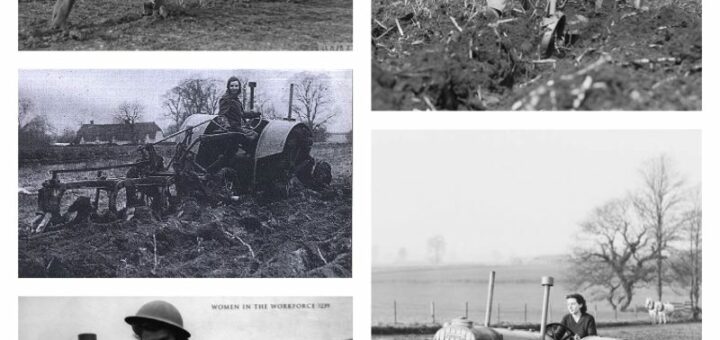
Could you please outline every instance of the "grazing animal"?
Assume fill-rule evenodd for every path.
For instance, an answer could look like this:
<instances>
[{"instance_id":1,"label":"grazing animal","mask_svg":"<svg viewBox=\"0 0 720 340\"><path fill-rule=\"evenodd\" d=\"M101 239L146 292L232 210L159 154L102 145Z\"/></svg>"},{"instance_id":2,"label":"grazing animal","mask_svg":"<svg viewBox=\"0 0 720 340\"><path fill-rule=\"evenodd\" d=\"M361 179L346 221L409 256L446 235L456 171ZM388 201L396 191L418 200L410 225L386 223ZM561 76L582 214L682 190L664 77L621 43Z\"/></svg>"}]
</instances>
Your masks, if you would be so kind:
<instances>
[{"instance_id":1,"label":"grazing animal","mask_svg":"<svg viewBox=\"0 0 720 340\"><path fill-rule=\"evenodd\" d=\"M663 324L667 323L668 316L674 312L675 308L673 304L669 303L663 303L660 301L655 301L651 298L649 296L646 300L646 307L650 316L652 324Z\"/></svg>"}]
</instances>

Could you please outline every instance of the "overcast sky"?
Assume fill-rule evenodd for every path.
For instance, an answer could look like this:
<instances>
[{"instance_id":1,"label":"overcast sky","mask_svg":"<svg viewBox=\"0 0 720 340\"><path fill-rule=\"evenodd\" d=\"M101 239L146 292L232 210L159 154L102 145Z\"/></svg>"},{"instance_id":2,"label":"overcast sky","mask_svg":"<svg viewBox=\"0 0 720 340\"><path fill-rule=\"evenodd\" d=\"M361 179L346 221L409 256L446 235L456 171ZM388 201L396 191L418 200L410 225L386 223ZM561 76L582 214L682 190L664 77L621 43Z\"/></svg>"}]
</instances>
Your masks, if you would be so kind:
<instances>
[{"instance_id":1,"label":"overcast sky","mask_svg":"<svg viewBox=\"0 0 720 340\"><path fill-rule=\"evenodd\" d=\"M570 250L580 222L596 207L613 198L619 198L641 186L640 169L647 160L664 153L671 158L688 183L699 184L701 176L700 133L696 131L374 131L372 141L372 232L374 264L392 264L402 246L407 250L407 261L426 262L426 242L433 235L443 235L447 243L446 262L502 263L512 259L565 253Z\"/></svg>"},{"instance_id":2,"label":"overcast sky","mask_svg":"<svg viewBox=\"0 0 720 340\"><path fill-rule=\"evenodd\" d=\"M45 113L55 127L60 131L67 127L77 130L81 124L93 120L97 123L113 123L112 114L121 102L128 101L140 101L147 109L142 121L156 121L161 128L165 128L171 121L163 117L162 96L169 90L187 78L214 78L221 82L220 87L224 91L225 81L233 75L258 82L257 90L272 101L277 112L283 115L287 113L289 92L289 79L304 71L300 70L98 70L20 70L19 75L19 97L31 98L35 105L34 113ZM334 100L331 109L340 113L328 123L328 132L348 132L352 126L352 72L348 70L310 71L328 76Z\"/></svg>"},{"instance_id":3,"label":"overcast sky","mask_svg":"<svg viewBox=\"0 0 720 340\"><path fill-rule=\"evenodd\" d=\"M191 333L191 340L216 339L242 339L246 340L283 339L302 339L339 340L352 338L352 298L322 297L296 297L278 298L274 297L230 298L198 297L194 298L161 298L171 303L182 313L185 328ZM23 340L76 340L79 333L96 333L98 340L134 340L130 326L123 321L126 316L134 315L143 304L156 299L147 297L51 297L47 298L29 297L21 297L19 301L19 338ZM304 309L266 310L256 309L254 305L272 303L314 304L315 309ZM246 310L212 310L212 304L246 304L253 307ZM329 304L326 308L321 308L320 303Z\"/></svg>"}]
</instances>

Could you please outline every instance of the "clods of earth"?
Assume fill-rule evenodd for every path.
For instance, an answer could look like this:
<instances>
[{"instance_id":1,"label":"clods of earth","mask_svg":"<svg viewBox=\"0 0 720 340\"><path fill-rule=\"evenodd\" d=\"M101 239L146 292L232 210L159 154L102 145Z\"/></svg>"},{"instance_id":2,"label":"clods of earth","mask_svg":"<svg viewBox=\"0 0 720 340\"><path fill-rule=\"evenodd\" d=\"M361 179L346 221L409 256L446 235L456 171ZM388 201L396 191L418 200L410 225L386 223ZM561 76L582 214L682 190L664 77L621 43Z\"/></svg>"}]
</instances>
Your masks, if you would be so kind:
<instances>
[{"instance_id":1,"label":"clods of earth","mask_svg":"<svg viewBox=\"0 0 720 340\"><path fill-rule=\"evenodd\" d=\"M50 20L55 0L19 0L18 5L18 50L348 50L352 49L352 0L166 0L167 14L161 17L143 15L143 0L107 0L77 1L68 18L68 25L62 29L50 28Z\"/></svg>"},{"instance_id":2,"label":"clods of earth","mask_svg":"<svg viewBox=\"0 0 720 340\"><path fill-rule=\"evenodd\" d=\"M702 110L702 27L700 3L693 0L671 2L663 6L638 9L622 2L606 1L602 9L597 12L591 3L578 0L569 0L562 10L567 22L565 32L551 56L542 56L539 50L542 34L543 11L516 7L499 19L486 15L486 9L476 1L409 1L373 0L372 41L372 109L378 110Z\"/></svg>"},{"instance_id":3,"label":"clods of earth","mask_svg":"<svg viewBox=\"0 0 720 340\"><path fill-rule=\"evenodd\" d=\"M239 201L211 206L192 199L185 199L176 212L167 216L159 216L147 207L137 207L132 219L107 222L87 222L44 233L30 233L31 227L28 221L19 221L18 256L18 277L352 277L352 227L352 195L351 180L344 179L321 192L303 188L294 191L285 199L262 203L250 195L240 196ZM38 196L21 192L19 199L20 206L34 206Z\"/></svg>"}]
</instances>

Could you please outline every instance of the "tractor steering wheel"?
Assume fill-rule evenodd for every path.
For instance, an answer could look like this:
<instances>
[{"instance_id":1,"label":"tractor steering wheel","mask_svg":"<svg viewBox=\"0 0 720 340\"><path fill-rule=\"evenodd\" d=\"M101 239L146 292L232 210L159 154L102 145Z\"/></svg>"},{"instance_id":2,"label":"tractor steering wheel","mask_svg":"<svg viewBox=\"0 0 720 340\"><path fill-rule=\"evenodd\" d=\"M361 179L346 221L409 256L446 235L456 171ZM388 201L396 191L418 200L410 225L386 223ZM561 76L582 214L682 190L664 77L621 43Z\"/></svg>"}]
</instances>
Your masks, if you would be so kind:
<instances>
[{"instance_id":1,"label":"tractor steering wheel","mask_svg":"<svg viewBox=\"0 0 720 340\"><path fill-rule=\"evenodd\" d=\"M247 122L248 126L253 130L255 130L259 127L263 120L263 113L259 111L258 112L259 116L255 118L248 119Z\"/></svg>"},{"instance_id":2,"label":"tractor steering wheel","mask_svg":"<svg viewBox=\"0 0 720 340\"><path fill-rule=\"evenodd\" d=\"M549 336L553 339L558 340L573 340L575 337L575 333L568 328L562 324L558 323L551 323L546 325L545 336Z\"/></svg>"}]
</instances>

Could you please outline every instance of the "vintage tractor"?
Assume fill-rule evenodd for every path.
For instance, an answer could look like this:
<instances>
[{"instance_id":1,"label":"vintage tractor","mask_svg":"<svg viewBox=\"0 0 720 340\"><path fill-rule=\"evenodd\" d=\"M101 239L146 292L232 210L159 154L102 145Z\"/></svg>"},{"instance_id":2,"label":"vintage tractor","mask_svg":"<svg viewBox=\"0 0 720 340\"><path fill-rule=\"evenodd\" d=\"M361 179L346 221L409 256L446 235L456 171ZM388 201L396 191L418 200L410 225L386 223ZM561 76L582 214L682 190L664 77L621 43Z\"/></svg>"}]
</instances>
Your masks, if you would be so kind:
<instances>
[{"instance_id":1,"label":"vintage tractor","mask_svg":"<svg viewBox=\"0 0 720 340\"><path fill-rule=\"evenodd\" d=\"M449 322L444 324L442 328L435 333L433 340L575 340L575 335L572 331L561 324L557 323L547 323L550 290L554 283L553 277L545 276L541 278L541 284L544 288L544 292L540 328L540 332L490 327L490 321L492 308L495 277L495 273L493 270L490 274L488 289L488 296L485 315L485 322L483 326L478 325L464 317L454 319ZM622 340L618 339L596 336L589 336L582 339L585 340Z\"/></svg>"},{"instance_id":2,"label":"vintage tractor","mask_svg":"<svg viewBox=\"0 0 720 340\"><path fill-rule=\"evenodd\" d=\"M222 116L201 114L196 114L186 118L179 131L153 143L138 146L140 157L137 161L126 164L70 169L52 170L50 179L45 181L38 193L39 214L32 224L34 232L42 232L50 225L53 230L69 223L80 223L88 220L106 222L131 218L137 206L149 206L158 216L173 212L184 198L191 198L211 204L227 203L239 199L239 195L244 194L274 198L286 196L293 187L301 186L318 191L328 188L332 178L331 167L327 162L315 160L310 154L313 143L311 131L307 125L289 117L284 119L266 119L261 116L246 123L257 133L257 139L252 143L240 144L240 132L231 131L226 125ZM175 150L170 160L166 162L157 152L155 145L175 139ZM59 175L66 173L96 173L95 177L77 181L63 182ZM123 177L108 177L103 171L128 168ZM250 110L253 110L254 91L255 83L250 83ZM64 200L67 192L82 191L86 194L75 194Z\"/></svg>"}]
</instances>

